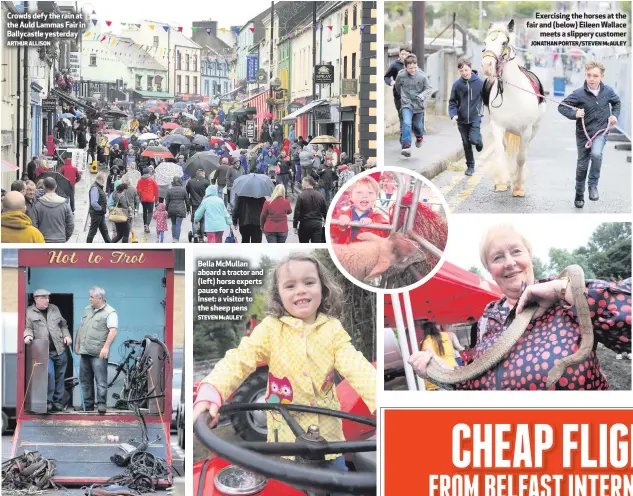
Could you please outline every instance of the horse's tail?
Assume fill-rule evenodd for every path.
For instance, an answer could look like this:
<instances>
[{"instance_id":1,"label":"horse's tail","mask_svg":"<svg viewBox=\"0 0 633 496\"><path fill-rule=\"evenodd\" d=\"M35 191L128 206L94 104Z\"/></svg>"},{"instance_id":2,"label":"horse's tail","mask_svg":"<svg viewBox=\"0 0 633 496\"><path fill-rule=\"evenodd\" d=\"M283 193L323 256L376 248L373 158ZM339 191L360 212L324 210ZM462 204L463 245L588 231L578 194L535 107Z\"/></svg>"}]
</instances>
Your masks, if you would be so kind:
<instances>
[{"instance_id":1,"label":"horse's tail","mask_svg":"<svg viewBox=\"0 0 633 496\"><path fill-rule=\"evenodd\" d=\"M521 136L505 131L505 136L506 152L507 156L515 156L518 152L520 145Z\"/></svg>"}]
</instances>

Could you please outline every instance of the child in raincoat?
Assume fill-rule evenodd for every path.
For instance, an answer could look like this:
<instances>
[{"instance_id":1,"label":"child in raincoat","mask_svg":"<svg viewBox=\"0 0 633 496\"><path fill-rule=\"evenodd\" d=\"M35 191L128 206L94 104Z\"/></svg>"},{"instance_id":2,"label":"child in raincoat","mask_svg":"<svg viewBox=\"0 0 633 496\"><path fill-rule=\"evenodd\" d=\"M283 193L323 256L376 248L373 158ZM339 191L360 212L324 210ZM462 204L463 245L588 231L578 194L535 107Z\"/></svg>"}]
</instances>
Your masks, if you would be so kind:
<instances>
[{"instance_id":1,"label":"child in raincoat","mask_svg":"<svg viewBox=\"0 0 633 496\"><path fill-rule=\"evenodd\" d=\"M318 259L306 253L293 253L279 263L275 269L269 293L268 314L248 337L243 337L238 348L229 351L200 385L193 413L194 422L201 412L209 410L213 420L210 426L217 424L219 407L262 362L267 363L269 368L266 402L273 403L305 405L340 410L334 382L334 371L341 373L358 393L372 412L376 410L376 373L374 368L354 346L338 318L342 310L343 294L333 277ZM311 424L319 426L321 436L330 442L345 441L340 420L311 413L296 413L296 419L305 431ZM267 411L268 442L294 442L296 438L279 413ZM343 455L325 455L327 464L332 468L346 470Z\"/></svg>"},{"instance_id":2,"label":"child in raincoat","mask_svg":"<svg viewBox=\"0 0 633 496\"><path fill-rule=\"evenodd\" d=\"M153 218L156 222L157 242L162 243L164 242L164 233L168 230L168 226L167 222L168 216L164 203L159 203L156 209L153 214Z\"/></svg>"}]
</instances>

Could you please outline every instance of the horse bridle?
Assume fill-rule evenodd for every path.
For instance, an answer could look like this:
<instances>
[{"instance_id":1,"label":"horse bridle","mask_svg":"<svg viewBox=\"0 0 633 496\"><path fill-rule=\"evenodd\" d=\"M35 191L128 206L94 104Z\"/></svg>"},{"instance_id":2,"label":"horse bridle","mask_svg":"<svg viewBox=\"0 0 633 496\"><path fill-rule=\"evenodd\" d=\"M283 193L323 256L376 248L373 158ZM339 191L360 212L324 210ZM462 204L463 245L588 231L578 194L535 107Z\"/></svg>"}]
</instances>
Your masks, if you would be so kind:
<instances>
[{"instance_id":1,"label":"horse bridle","mask_svg":"<svg viewBox=\"0 0 633 496\"><path fill-rule=\"evenodd\" d=\"M509 38L508 33L504 30L495 30L488 33L488 36L493 33L502 33L507 39L506 45L499 56L491 50L482 49L482 58L489 57L494 57L497 68L497 72L496 76L501 77L502 72L505 65L509 60L513 60L514 56L509 58L508 56L511 52L511 48L509 45Z\"/></svg>"}]
</instances>

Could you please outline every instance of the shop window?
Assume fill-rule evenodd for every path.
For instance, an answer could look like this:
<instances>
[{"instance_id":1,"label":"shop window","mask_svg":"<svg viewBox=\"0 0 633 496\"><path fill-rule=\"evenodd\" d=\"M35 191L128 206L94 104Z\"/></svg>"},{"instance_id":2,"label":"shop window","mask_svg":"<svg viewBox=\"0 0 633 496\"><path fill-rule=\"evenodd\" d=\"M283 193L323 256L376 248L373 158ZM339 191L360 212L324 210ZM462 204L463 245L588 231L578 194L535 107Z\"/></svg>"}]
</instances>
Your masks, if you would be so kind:
<instances>
[{"instance_id":1,"label":"shop window","mask_svg":"<svg viewBox=\"0 0 633 496\"><path fill-rule=\"evenodd\" d=\"M186 70L189 71L190 69L190 58L189 54L186 54L185 57L185 62Z\"/></svg>"},{"instance_id":2,"label":"shop window","mask_svg":"<svg viewBox=\"0 0 633 496\"><path fill-rule=\"evenodd\" d=\"M357 20L358 10L356 5L354 5L352 13L352 27L354 30L357 26Z\"/></svg>"},{"instance_id":3,"label":"shop window","mask_svg":"<svg viewBox=\"0 0 633 496\"><path fill-rule=\"evenodd\" d=\"M158 36L154 36L153 39L153 45L154 47L158 47L159 45L159 38Z\"/></svg>"},{"instance_id":4,"label":"shop window","mask_svg":"<svg viewBox=\"0 0 633 496\"><path fill-rule=\"evenodd\" d=\"M185 76L185 93L188 94L190 93L190 78L189 76Z\"/></svg>"},{"instance_id":5,"label":"shop window","mask_svg":"<svg viewBox=\"0 0 633 496\"><path fill-rule=\"evenodd\" d=\"M196 94L198 93L197 86L197 76L193 76L193 93Z\"/></svg>"},{"instance_id":6,"label":"shop window","mask_svg":"<svg viewBox=\"0 0 633 496\"><path fill-rule=\"evenodd\" d=\"M344 20L343 24L344 26L348 26L348 21L349 19L348 14L348 10L347 8L344 12Z\"/></svg>"},{"instance_id":7,"label":"shop window","mask_svg":"<svg viewBox=\"0 0 633 496\"><path fill-rule=\"evenodd\" d=\"M153 76L149 76L148 74L147 79L147 89L148 91L152 91L153 89Z\"/></svg>"},{"instance_id":8,"label":"shop window","mask_svg":"<svg viewBox=\"0 0 633 496\"><path fill-rule=\"evenodd\" d=\"M178 70L182 70L182 55L179 51L177 54L177 68Z\"/></svg>"},{"instance_id":9,"label":"shop window","mask_svg":"<svg viewBox=\"0 0 633 496\"><path fill-rule=\"evenodd\" d=\"M177 93L181 94L182 92L181 79L181 75L178 75L177 78Z\"/></svg>"},{"instance_id":10,"label":"shop window","mask_svg":"<svg viewBox=\"0 0 633 496\"><path fill-rule=\"evenodd\" d=\"M344 57L343 68L343 78L346 79L347 79L347 56Z\"/></svg>"},{"instance_id":11,"label":"shop window","mask_svg":"<svg viewBox=\"0 0 633 496\"><path fill-rule=\"evenodd\" d=\"M193 71L196 72L197 72L198 63L198 59L197 55L194 55L193 58Z\"/></svg>"},{"instance_id":12,"label":"shop window","mask_svg":"<svg viewBox=\"0 0 633 496\"><path fill-rule=\"evenodd\" d=\"M142 75L137 75L135 81L135 89L140 90L142 89Z\"/></svg>"},{"instance_id":13,"label":"shop window","mask_svg":"<svg viewBox=\"0 0 633 496\"><path fill-rule=\"evenodd\" d=\"M90 61L89 65L91 66L95 66L97 65L96 60L97 59L96 54L91 54L90 57Z\"/></svg>"}]
</instances>

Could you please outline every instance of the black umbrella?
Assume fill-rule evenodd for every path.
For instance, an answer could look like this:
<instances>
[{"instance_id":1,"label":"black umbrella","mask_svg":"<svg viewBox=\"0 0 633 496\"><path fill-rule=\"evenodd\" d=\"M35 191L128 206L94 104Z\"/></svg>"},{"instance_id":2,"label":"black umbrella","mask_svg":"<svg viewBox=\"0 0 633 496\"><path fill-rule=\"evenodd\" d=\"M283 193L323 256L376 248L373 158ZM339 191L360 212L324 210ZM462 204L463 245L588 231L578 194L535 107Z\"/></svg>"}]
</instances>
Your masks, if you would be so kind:
<instances>
[{"instance_id":1,"label":"black umbrella","mask_svg":"<svg viewBox=\"0 0 633 496\"><path fill-rule=\"evenodd\" d=\"M205 136L200 134L196 134L193 138L192 142L194 145L207 146L209 145L209 138Z\"/></svg>"},{"instance_id":2,"label":"black umbrella","mask_svg":"<svg viewBox=\"0 0 633 496\"><path fill-rule=\"evenodd\" d=\"M104 113L108 116L119 117L127 117L128 115L127 113L122 111L116 110L109 110Z\"/></svg>"},{"instance_id":3,"label":"black umbrella","mask_svg":"<svg viewBox=\"0 0 633 496\"><path fill-rule=\"evenodd\" d=\"M170 147L173 145L188 145L191 143L188 137L184 135L180 134L171 134L162 140L163 146Z\"/></svg>"},{"instance_id":4,"label":"black umbrella","mask_svg":"<svg viewBox=\"0 0 633 496\"><path fill-rule=\"evenodd\" d=\"M192 177L196 175L197 170L201 168L205 169L205 174L208 175L219 167L220 163L219 158L214 152L209 151L207 152L201 152L197 153L187 161L185 173Z\"/></svg>"},{"instance_id":5,"label":"black umbrella","mask_svg":"<svg viewBox=\"0 0 633 496\"><path fill-rule=\"evenodd\" d=\"M38 180L43 179L49 177L53 178L57 184L57 188L56 193L60 196L65 198L69 198L72 194L72 187L69 181L66 177L61 174L57 172L44 172L37 177Z\"/></svg>"}]
</instances>

